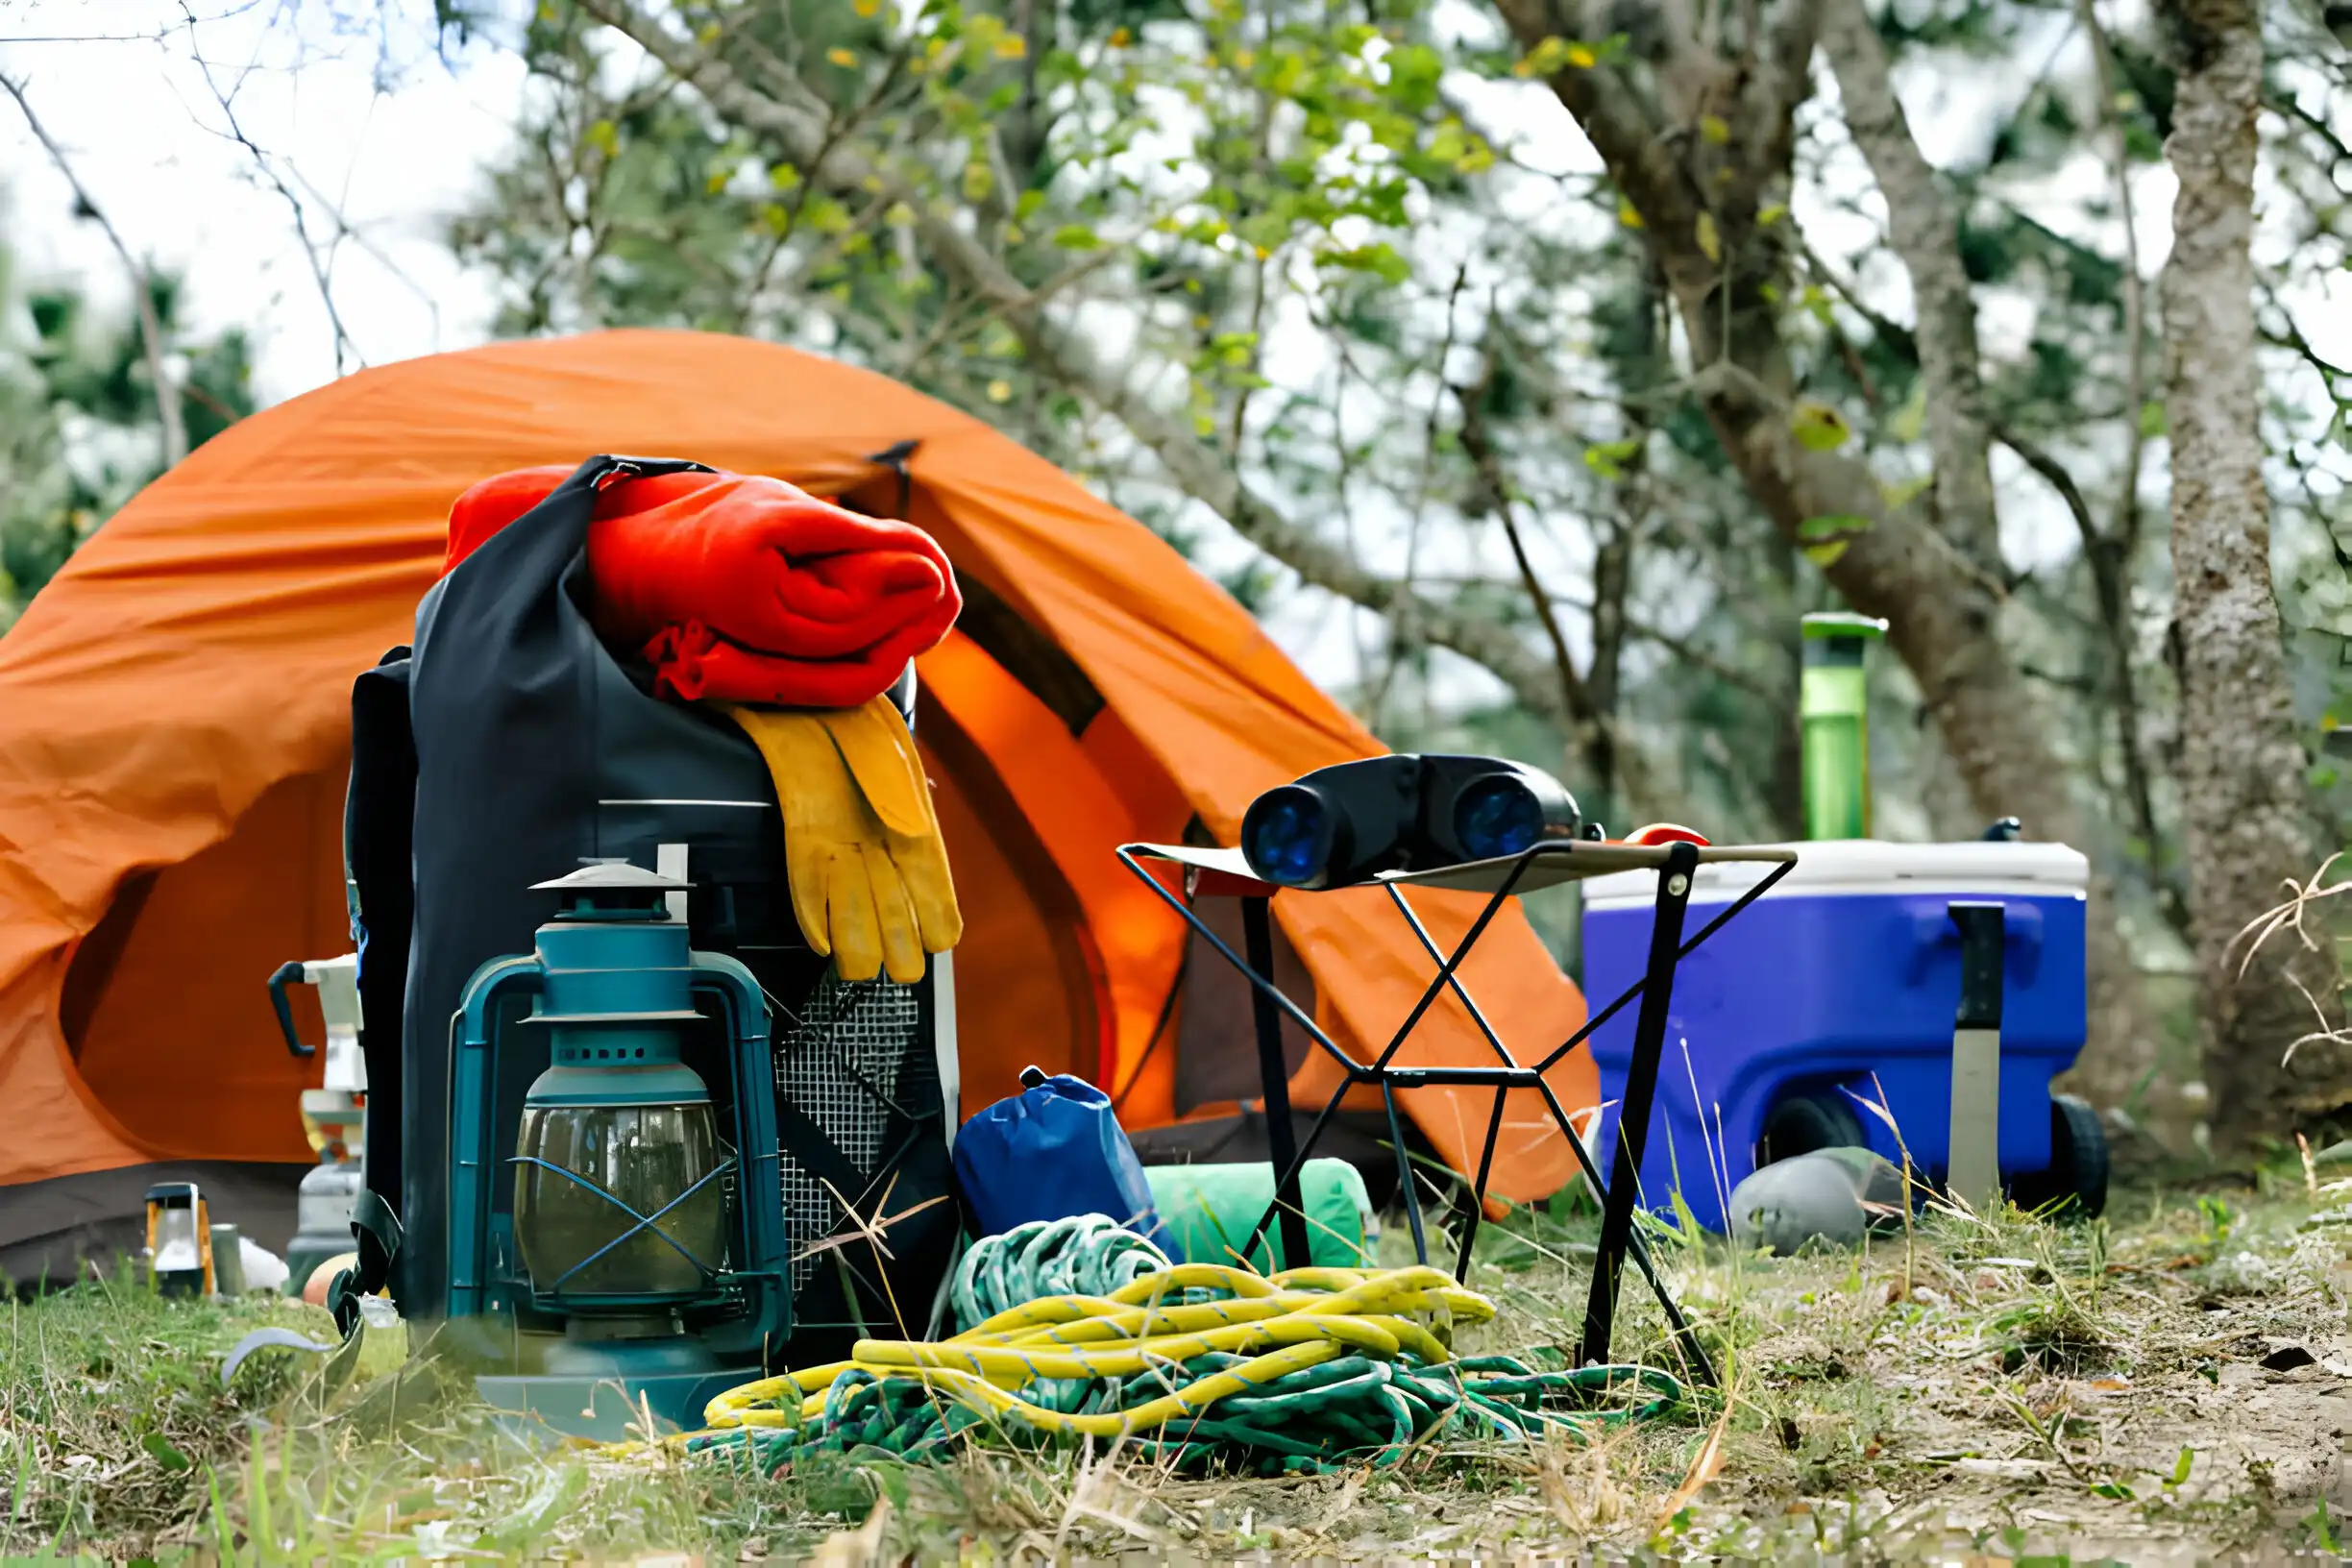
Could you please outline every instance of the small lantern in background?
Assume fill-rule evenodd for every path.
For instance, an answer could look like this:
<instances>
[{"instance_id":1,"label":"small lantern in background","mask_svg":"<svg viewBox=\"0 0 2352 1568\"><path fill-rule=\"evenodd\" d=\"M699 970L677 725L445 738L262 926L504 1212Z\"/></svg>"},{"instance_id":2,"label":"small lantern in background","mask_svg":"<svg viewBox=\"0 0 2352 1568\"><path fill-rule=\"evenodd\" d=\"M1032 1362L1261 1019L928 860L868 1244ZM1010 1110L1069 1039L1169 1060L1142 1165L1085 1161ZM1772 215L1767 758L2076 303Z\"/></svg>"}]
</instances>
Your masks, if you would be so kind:
<instances>
[{"instance_id":1,"label":"small lantern in background","mask_svg":"<svg viewBox=\"0 0 2352 1568\"><path fill-rule=\"evenodd\" d=\"M195 1183L165 1183L151 1188L145 1194L147 1259L152 1279L160 1293L171 1296L209 1296L216 1290L208 1210Z\"/></svg>"}]
</instances>

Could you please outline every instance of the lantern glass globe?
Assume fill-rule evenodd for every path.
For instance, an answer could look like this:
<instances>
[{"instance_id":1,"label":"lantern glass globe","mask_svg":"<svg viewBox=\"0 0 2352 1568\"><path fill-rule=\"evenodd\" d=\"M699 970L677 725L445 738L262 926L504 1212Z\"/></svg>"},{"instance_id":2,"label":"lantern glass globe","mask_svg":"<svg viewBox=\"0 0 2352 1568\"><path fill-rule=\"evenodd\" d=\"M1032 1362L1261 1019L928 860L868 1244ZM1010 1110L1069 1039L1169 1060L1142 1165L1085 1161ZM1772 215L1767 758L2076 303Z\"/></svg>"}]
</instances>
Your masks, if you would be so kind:
<instances>
[{"instance_id":1,"label":"lantern glass globe","mask_svg":"<svg viewBox=\"0 0 2352 1568\"><path fill-rule=\"evenodd\" d=\"M517 1239L534 1289L560 1297L684 1301L705 1293L723 1260L726 1204L724 1183L707 1179L723 1159L709 1100L627 1104L540 1103L536 1091L524 1111L518 1140L514 1213ZM642 1227L634 1215L660 1216Z\"/></svg>"}]
</instances>

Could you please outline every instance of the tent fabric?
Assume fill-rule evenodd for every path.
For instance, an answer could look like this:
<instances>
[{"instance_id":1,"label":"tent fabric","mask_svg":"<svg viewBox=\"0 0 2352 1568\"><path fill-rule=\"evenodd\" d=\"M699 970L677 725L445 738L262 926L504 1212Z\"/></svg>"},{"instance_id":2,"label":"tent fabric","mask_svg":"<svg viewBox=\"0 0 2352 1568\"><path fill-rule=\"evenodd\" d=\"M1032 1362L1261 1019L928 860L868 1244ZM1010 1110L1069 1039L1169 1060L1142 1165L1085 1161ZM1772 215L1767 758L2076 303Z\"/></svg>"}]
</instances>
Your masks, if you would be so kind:
<instances>
[{"instance_id":1,"label":"tent fabric","mask_svg":"<svg viewBox=\"0 0 2352 1568\"><path fill-rule=\"evenodd\" d=\"M48 1203L61 1179L209 1162L223 1166L307 1163L297 1096L311 1071L283 1049L263 989L278 964L349 949L340 842L355 677L410 636L418 601L442 566L451 502L486 476L608 452L671 452L915 523L945 548L968 600L960 627L917 665L927 698L921 739L968 922L956 968L966 1107L1013 1093L1025 1065L1126 1086L1168 1009L1184 945L1183 926L1112 855L1116 844L1201 833L1230 845L1254 796L1311 769L1382 749L1366 729L1310 683L1237 603L1152 533L988 426L887 379L782 347L704 333L631 331L496 345L368 370L238 423L139 495L83 549L0 642L0 1251L81 1219L87 1202ZM1278 921L1312 977L1318 1020L1344 1045L1373 1055L1421 993L1434 968L1378 891L1279 896ZM1583 1001L1512 910L1462 968L1465 982L1523 1058L1548 1048L1582 1022ZM1520 1092L1507 1110L1494 1190L1520 1200L1555 1191L1575 1169L1535 1095ZM1419 1090L1404 1104L1438 1152L1457 1165L1474 1162L1491 1102L1467 1090ZM1473 1022L1448 996L1400 1059L1427 1064L1492 1061ZM1123 1118L1140 1126L1175 1116L1172 1053L1162 1050L1128 1089ZM1416 893L1415 906L1441 943L1459 938L1482 900ZM1571 1108L1598 1099L1593 1068L1580 1051L1556 1068L1555 1089ZM1318 1104L1340 1081L1319 1051L1295 1075L1294 1096Z\"/></svg>"}]
</instances>

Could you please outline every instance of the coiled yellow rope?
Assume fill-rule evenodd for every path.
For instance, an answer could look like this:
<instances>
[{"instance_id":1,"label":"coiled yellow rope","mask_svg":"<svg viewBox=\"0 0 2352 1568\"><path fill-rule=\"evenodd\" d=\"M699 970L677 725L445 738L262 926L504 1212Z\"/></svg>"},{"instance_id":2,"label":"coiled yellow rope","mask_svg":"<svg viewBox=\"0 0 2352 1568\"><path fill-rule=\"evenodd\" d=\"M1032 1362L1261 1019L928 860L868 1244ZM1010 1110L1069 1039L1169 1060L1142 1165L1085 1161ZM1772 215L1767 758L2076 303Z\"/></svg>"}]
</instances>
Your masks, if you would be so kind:
<instances>
[{"instance_id":1,"label":"coiled yellow rope","mask_svg":"<svg viewBox=\"0 0 2352 1568\"><path fill-rule=\"evenodd\" d=\"M1180 1264L1140 1276L1106 1296L1053 1295L1013 1307L941 1343L862 1339L846 1360L749 1383L716 1398L705 1409L706 1430L669 1440L689 1452L748 1444L763 1452L862 1448L918 1456L975 1425L1106 1439L1132 1438L1182 1459L1225 1453L1281 1468L1318 1468L1368 1450L1391 1462L1421 1436L1458 1428L1516 1439L1557 1427L1656 1411L1680 1398L1679 1384L1660 1372L1624 1367L1541 1373L1503 1358L1454 1359L1449 1343L1452 1325L1490 1321L1493 1303L1427 1266L1375 1272L1308 1267L1267 1277L1222 1265ZM1594 1411L1592 1397L1635 1381L1650 1398L1641 1410Z\"/></svg>"},{"instance_id":2,"label":"coiled yellow rope","mask_svg":"<svg viewBox=\"0 0 2352 1568\"><path fill-rule=\"evenodd\" d=\"M939 1343L860 1340L850 1360L746 1384L715 1399L704 1412L709 1429L790 1426L822 1417L829 1389L847 1371L911 1377L996 1413L1018 1415L1042 1430L1108 1437L1141 1431L1355 1349L1389 1360L1407 1347L1432 1365L1451 1359L1449 1350L1429 1331L1393 1314L1403 1311L1444 1311L1469 1323L1491 1320L1493 1304L1433 1268L1418 1267L1369 1275L1335 1269L1301 1269L1266 1278L1222 1265L1186 1264L1139 1278L1108 1298L1051 1296L1002 1311L972 1330ZM1035 1404L1012 1392L1036 1379L1124 1378L1179 1368L1187 1361L1212 1352L1249 1356L1249 1360L1131 1409L1080 1416ZM1165 1308L1155 1303L1187 1287L1222 1289L1237 1299ZM803 1396L793 1411L775 1407L790 1391Z\"/></svg>"}]
</instances>

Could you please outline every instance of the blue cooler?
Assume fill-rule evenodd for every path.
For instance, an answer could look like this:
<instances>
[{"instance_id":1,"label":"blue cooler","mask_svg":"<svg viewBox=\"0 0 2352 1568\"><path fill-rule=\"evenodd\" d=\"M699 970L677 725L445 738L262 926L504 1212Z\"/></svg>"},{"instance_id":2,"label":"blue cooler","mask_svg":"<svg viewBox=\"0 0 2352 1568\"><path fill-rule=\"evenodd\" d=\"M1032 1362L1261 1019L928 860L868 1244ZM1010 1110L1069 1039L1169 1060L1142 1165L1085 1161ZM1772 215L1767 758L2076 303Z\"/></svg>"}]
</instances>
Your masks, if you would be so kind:
<instances>
[{"instance_id":1,"label":"blue cooler","mask_svg":"<svg viewBox=\"0 0 2352 1568\"><path fill-rule=\"evenodd\" d=\"M2005 941L1998 1149L2003 1177L2051 1171L2068 1161L2068 1102L2053 1103L2049 1081L2074 1063L2086 1037L2086 857L2064 845L2015 841L1927 845L1832 841L1796 845L1801 859L1783 879L1682 962L1676 984L1641 1177L1644 1205L1667 1213L1677 1191L1702 1225L1722 1232L1729 1191L1760 1164L1828 1144L1862 1144L1941 1180L1948 1161L1953 1033L1960 983L1958 931L1946 907L1956 899L2004 904ZM1584 884L1582 935L1587 996L1605 1002L1644 975L1657 876L1644 871L1595 878ZM1639 1004L1629 1005L1590 1039L1605 1100L1596 1152L1605 1176L1611 1170ZM1725 864L1699 868L1685 928L1686 941L1771 870L1770 866ZM2103 1142L2096 1186L2105 1190Z\"/></svg>"}]
</instances>

